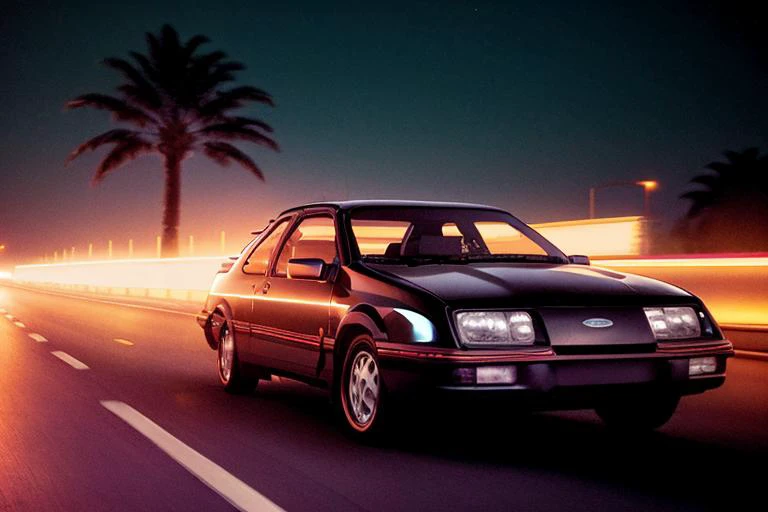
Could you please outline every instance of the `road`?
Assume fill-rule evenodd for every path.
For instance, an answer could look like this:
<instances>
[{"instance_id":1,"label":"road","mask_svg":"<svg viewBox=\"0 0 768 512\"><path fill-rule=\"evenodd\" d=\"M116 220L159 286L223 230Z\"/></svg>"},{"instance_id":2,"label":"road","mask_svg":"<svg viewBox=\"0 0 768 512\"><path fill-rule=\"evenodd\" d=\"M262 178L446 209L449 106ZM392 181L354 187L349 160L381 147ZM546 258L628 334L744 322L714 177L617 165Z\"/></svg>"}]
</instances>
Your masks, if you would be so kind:
<instances>
[{"instance_id":1,"label":"road","mask_svg":"<svg viewBox=\"0 0 768 512\"><path fill-rule=\"evenodd\" d=\"M401 419L389 437L376 446L361 445L343 435L334 424L325 393L287 380L260 383L253 396L230 396L221 390L215 374L215 355L204 343L201 331L189 313L158 302L149 308L125 306L0 286L0 432L0 510L232 510L238 496L261 508L278 507L288 510L668 510L739 509L763 497L768 449L768 363L749 359L731 359L726 386L707 394L685 398L672 421L657 433L635 439L612 436L590 411L511 416L504 410L449 410Z\"/></svg>"}]
</instances>

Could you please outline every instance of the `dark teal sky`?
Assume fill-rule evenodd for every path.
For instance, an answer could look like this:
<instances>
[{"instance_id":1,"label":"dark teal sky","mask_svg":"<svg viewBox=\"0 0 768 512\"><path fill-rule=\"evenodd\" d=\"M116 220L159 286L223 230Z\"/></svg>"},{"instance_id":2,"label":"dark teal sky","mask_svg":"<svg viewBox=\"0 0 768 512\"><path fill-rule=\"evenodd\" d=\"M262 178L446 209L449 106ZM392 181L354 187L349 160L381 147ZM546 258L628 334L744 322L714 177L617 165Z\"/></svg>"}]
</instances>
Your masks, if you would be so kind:
<instances>
[{"instance_id":1,"label":"dark teal sky","mask_svg":"<svg viewBox=\"0 0 768 512\"><path fill-rule=\"evenodd\" d=\"M151 156L121 169L95 189L87 185L99 155L62 167L66 155L79 142L110 127L106 113L62 110L65 100L85 92L109 92L118 77L98 64L106 56L124 56L128 50L144 50L144 32L172 22L184 37L204 32L218 47L249 66L239 81L263 87L275 96L277 109L253 111L271 123L284 150L279 155L248 147L268 178L264 185L236 167L222 169L196 155L185 166L181 233L205 237L221 229L242 232L265 221L275 210L308 200L369 197L460 200L496 204L531 222L586 217L588 187L606 181L651 177L663 186L654 196L654 209L668 224L685 211L685 203L676 199L690 178L723 150L758 146L768 150L766 75L757 50L712 9L692 9L684 2L637 3L637 7L621 7L615 2L410 2L382 4L318 2L132 2L117 8L106 3L5 1L0 20L0 239L12 249L6 257L20 258L109 237L150 240L160 229L161 163ZM640 214L642 205L639 189L599 197L598 215Z\"/></svg>"}]
</instances>

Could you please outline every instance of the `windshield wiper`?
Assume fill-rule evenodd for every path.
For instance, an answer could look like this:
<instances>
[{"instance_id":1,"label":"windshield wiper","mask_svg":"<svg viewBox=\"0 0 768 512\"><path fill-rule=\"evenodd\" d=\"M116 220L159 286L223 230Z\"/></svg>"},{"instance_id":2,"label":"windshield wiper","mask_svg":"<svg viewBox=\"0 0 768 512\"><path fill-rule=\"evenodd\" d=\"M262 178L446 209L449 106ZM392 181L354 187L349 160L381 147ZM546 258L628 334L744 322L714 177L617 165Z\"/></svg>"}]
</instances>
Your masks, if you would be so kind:
<instances>
[{"instance_id":1,"label":"windshield wiper","mask_svg":"<svg viewBox=\"0 0 768 512\"><path fill-rule=\"evenodd\" d=\"M391 264L405 264L402 258L398 257L394 257L371 255L362 256L361 260L368 263Z\"/></svg>"},{"instance_id":2,"label":"windshield wiper","mask_svg":"<svg viewBox=\"0 0 768 512\"><path fill-rule=\"evenodd\" d=\"M474 262L487 261L491 262L496 261L532 262L533 263L568 263L564 258L558 256L525 254L475 254L473 255L465 255L464 258L468 261Z\"/></svg>"},{"instance_id":3,"label":"windshield wiper","mask_svg":"<svg viewBox=\"0 0 768 512\"><path fill-rule=\"evenodd\" d=\"M450 255L433 255L390 257L384 256L364 256L362 260L369 263L388 264L412 265L431 264L463 264L479 262L517 262L540 263L557 263L562 264L568 261L558 256L522 254L467 254L462 256Z\"/></svg>"},{"instance_id":4,"label":"windshield wiper","mask_svg":"<svg viewBox=\"0 0 768 512\"><path fill-rule=\"evenodd\" d=\"M376 256L363 256L362 259L364 262L378 264L392 264L407 265L411 266L425 264L458 263L466 263L467 261L464 256L426 255L421 256L402 256L398 257Z\"/></svg>"}]
</instances>

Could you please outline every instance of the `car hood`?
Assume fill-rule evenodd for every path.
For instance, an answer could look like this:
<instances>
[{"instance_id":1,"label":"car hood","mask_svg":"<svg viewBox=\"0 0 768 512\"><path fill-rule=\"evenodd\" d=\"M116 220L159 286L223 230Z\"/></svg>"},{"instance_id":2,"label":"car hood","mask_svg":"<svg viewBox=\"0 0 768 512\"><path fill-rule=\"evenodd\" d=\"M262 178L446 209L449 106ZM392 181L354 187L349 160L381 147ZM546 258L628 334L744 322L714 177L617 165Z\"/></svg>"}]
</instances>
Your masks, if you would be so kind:
<instances>
[{"instance_id":1,"label":"car hood","mask_svg":"<svg viewBox=\"0 0 768 512\"><path fill-rule=\"evenodd\" d=\"M683 303L697 301L690 294L679 288L663 282L643 277L590 266L572 265L493 263L443 264L412 266L386 265L369 265L374 270L427 291L452 305L472 307L541 306L580 306L591 305L610 306Z\"/></svg>"}]
</instances>

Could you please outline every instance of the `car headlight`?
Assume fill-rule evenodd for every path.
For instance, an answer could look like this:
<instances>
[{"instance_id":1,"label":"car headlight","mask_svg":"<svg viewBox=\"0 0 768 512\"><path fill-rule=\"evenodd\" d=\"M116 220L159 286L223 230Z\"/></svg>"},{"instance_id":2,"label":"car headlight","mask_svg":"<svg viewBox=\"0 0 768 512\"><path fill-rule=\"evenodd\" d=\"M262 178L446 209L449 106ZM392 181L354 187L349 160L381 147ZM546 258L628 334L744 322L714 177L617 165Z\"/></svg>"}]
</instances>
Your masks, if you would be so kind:
<instances>
[{"instance_id":1,"label":"car headlight","mask_svg":"<svg viewBox=\"0 0 768 512\"><path fill-rule=\"evenodd\" d=\"M532 345L535 341L535 333L532 319L529 313L522 311L510 311L504 312L498 311L460 312L456 314L456 324L462 343L466 345Z\"/></svg>"},{"instance_id":2,"label":"car headlight","mask_svg":"<svg viewBox=\"0 0 768 512\"><path fill-rule=\"evenodd\" d=\"M644 311L655 337L660 340L669 339L678 339L697 338L701 336L701 327L699 319L694 309L690 307L656 307L654 308L644 308Z\"/></svg>"}]
</instances>

